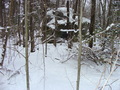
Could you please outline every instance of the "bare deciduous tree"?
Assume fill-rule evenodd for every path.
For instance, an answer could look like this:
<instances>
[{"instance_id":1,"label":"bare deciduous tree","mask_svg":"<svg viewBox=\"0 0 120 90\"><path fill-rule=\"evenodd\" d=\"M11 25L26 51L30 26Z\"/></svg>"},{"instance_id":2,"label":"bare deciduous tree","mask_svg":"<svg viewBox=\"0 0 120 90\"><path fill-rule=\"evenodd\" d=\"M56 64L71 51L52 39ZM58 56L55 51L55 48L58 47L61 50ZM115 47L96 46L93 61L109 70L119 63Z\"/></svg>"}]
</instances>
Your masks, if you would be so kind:
<instances>
[{"instance_id":1,"label":"bare deciduous tree","mask_svg":"<svg viewBox=\"0 0 120 90\"><path fill-rule=\"evenodd\" d=\"M31 45L31 52L34 52L35 50L35 46L34 43L35 45L34 38L34 34L33 21L33 13L32 15L33 7L33 0L30 0L30 33Z\"/></svg>"},{"instance_id":2,"label":"bare deciduous tree","mask_svg":"<svg viewBox=\"0 0 120 90\"><path fill-rule=\"evenodd\" d=\"M77 78L77 83L76 90L79 90L80 86L79 87L80 83L80 77L81 65L81 61L82 47L82 36L81 32L82 28L82 17L83 11L82 13L83 9L83 0L81 0L80 11L80 18L79 31L79 50L78 61L78 65Z\"/></svg>"},{"instance_id":3,"label":"bare deciduous tree","mask_svg":"<svg viewBox=\"0 0 120 90\"><path fill-rule=\"evenodd\" d=\"M95 29L95 12L96 4L96 0L91 0L91 20L89 30L89 32L91 36L94 35L93 33ZM91 38L89 42L89 47L92 48L93 46L93 38Z\"/></svg>"},{"instance_id":4,"label":"bare deciduous tree","mask_svg":"<svg viewBox=\"0 0 120 90\"><path fill-rule=\"evenodd\" d=\"M26 64L26 80L27 90L30 90L30 86L29 77L29 62L28 49L28 7L27 9L28 5L28 0L25 0L25 32L26 30L25 35L26 39L25 40L25 52L26 56L25 54L26 58L25 56Z\"/></svg>"}]
</instances>

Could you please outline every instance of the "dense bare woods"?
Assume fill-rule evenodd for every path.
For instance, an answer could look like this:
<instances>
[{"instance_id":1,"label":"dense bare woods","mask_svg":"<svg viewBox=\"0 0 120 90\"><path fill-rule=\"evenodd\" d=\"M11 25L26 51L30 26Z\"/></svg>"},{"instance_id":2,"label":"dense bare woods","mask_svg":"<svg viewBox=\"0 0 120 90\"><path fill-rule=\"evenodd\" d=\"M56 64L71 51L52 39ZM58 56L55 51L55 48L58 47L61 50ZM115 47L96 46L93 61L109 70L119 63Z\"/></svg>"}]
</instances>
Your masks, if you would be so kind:
<instances>
[{"instance_id":1,"label":"dense bare woods","mask_svg":"<svg viewBox=\"0 0 120 90\"><path fill-rule=\"evenodd\" d=\"M45 46L45 56L47 56L47 47L48 43L52 44L56 47L58 43L67 43L68 48L72 50L74 43L78 43L80 45L78 50L79 54L78 59L78 71L77 90L79 90L80 70L81 61L85 58L94 62L98 65L98 63L102 62L103 63L107 62L108 64L108 61L104 61L106 58L111 60L110 64L114 63L114 57L115 59L114 52L118 51L116 46L119 44L120 32L120 28L119 30L120 24L120 1L118 0L0 0L0 42L1 50L2 50L1 54L0 67L4 66L4 62L7 55L7 50L14 46L21 46L26 49L25 60L26 58L26 70L27 90L30 90L29 79L29 53L34 53L37 49L38 51L38 45L43 44L43 51ZM93 49L97 47L98 45L101 49L94 51ZM109 56L113 55L113 57Z\"/></svg>"}]
</instances>

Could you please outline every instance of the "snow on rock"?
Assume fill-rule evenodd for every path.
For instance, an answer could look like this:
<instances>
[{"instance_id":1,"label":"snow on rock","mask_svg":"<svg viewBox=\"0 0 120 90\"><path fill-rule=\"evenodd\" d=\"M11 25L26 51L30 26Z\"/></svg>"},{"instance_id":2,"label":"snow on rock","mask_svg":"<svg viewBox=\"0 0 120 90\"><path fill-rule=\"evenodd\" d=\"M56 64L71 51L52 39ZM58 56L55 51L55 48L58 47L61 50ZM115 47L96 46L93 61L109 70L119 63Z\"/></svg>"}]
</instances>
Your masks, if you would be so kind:
<instances>
[{"instance_id":1,"label":"snow on rock","mask_svg":"<svg viewBox=\"0 0 120 90\"><path fill-rule=\"evenodd\" d=\"M90 23L90 20L87 18L83 17L82 20L83 23L88 22L86 23Z\"/></svg>"},{"instance_id":2,"label":"snow on rock","mask_svg":"<svg viewBox=\"0 0 120 90\"><path fill-rule=\"evenodd\" d=\"M57 20L58 24L66 24L67 22L67 20Z\"/></svg>"},{"instance_id":3,"label":"snow on rock","mask_svg":"<svg viewBox=\"0 0 120 90\"><path fill-rule=\"evenodd\" d=\"M56 16L53 15L54 10L49 10L48 12L47 10L47 15L50 15L52 18Z\"/></svg>"},{"instance_id":4,"label":"snow on rock","mask_svg":"<svg viewBox=\"0 0 120 90\"><path fill-rule=\"evenodd\" d=\"M62 12L64 15L65 16L67 16L67 8L65 7L61 7L57 9L59 10L58 11ZM70 14L69 12L70 17L69 15L69 20L71 23L75 20L72 18L73 14L73 10L74 9L70 8L69 9Z\"/></svg>"},{"instance_id":5,"label":"snow on rock","mask_svg":"<svg viewBox=\"0 0 120 90\"><path fill-rule=\"evenodd\" d=\"M67 17L68 19L67 14L67 8L65 7L60 7L56 10L57 11L62 12L63 16L62 17L58 16L57 15L56 17L60 17L61 19L62 20L57 20L58 24L67 24ZM53 19L51 20L47 23L47 26L53 29L55 28L55 16L53 13L54 11L55 13L55 10L52 9L52 10L47 11L47 15L48 15ZM77 15L75 19L73 19L73 13L74 11L71 7L69 10L70 14L69 12L69 19L70 23L76 22L75 23L77 26L78 24L78 17ZM87 18L83 17L82 20L83 23L90 23L90 20Z\"/></svg>"},{"instance_id":6,"label":"snow on rock","mask_svg":"<svg viewBox=\"0 0 120 90\"><path fill-rule=\"evenodd\" d=\"M88 18L82 17L82 23L90 23L90 20ZM78 25L78 16L76 16L75 19L75 24Z\"/></svg>"},{"instance_id":7,"label":"snow on rock","mask_svg":"<svg viewBox=\"0 0 120 90\"><path fill-rule=\"evenodd\" d=\"M55 25L49 24L51 25L48 24L51 29L55 29Z\"/></svg>"}]
</instances>

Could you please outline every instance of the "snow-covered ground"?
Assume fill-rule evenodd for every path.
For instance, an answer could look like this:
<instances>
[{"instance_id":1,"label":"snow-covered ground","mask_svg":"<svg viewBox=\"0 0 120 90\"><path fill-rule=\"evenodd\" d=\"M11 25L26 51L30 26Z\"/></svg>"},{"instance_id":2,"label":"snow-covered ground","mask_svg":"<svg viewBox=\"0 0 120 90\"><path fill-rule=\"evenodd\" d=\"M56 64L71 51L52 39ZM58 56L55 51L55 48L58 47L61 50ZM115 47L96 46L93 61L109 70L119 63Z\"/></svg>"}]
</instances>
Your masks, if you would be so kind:
<instances>
[{"instance_id":1,"label":"snow-covered ground","mask_svg":"<svg viewBox=\"0 0 120 90\"><path fill-rule=\"evenodd\" d=\"M30 75L30 86L31 90L76 90L77 64L77 58L75 54L76 50L75 48L71 49L69 49L67 48L67 44L63 43L63 44L58 43L56 48L55 46L54 48L53 44L48 44L47 50L48 49L46 58L45 55L43 53L45 49L43 45L41 44L35 49L37 49L36 52L32 53L29 54ZM24 53L25 53L23 48L18 46L13 46L15 47L9 48L7 50L7 55L5 59L4 66L2 67L0 67L0 90L26 90L25 68L25 64ZM81 75L80 90L100 90L100 89L105 82L110 73L110 69L108 64L100 65L97 66L94 62L90 61L82 61ZM118 67L113 73L109 80L105 89L106 90L120 90L120 67Z\"/></svg>"}]
</instances>

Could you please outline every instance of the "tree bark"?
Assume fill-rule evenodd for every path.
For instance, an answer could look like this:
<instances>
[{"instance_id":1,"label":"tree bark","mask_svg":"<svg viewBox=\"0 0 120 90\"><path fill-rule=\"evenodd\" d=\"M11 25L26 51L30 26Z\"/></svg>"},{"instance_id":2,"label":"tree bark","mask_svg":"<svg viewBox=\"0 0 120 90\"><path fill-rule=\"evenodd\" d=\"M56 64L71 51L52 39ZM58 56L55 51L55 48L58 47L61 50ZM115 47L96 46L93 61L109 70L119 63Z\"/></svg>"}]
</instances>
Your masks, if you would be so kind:
<instances>
[{"instance_id":1,"label":"tree bark","mask_svg":"<svg viewBox=\"0 0 120 90\"><path fill-rule=\"evenodd\" d=\"M8 36L8 32L6 32L5 39L3 45L3 50L1 56L2 56L2 60L0 64L2 66L3 66L5 57L6 55L7 46Z\"/></svg>"},{"instance_id":2,"label":"tree bark","mask_svg":"<svg viewBox=\"0 0 120 90\"><path fill-rule=\"evenodd\" d=\"M57 17L56 13L57 9L59 6L59 0L56 0L56 5L55 18L55 24L54 37L54 46L56 46L56 32L58 28Z\"/></svg>"},{"instance_id":3,"label":"tree bark","mask_svg":"<svg viewBox=\"0 0 120 90\"><path fill-rule=\"evenodd\" d=\"M91 36L95 35L93 33L95 29L95 12L96 4L96 0L91 0L91 21L89 30L90 36ZM91 38L89 42L89 47L92 48L93 46L93 38Z\"/></svg>"},{"instance_id":4,"label":"tree bark","mask_svg":"<svg viewBox=\"0 0 120 90\"><path fill-rule=\"evenodd\" d=\"M78 65L77 78L76 90L79 90L80 88L80 78L81 66L81 62L82 48L82 37L81 33L82 27L82 19L83 11L82 13L83 9L83 0L81 0L80 11L80 17L79 30L79 50L78 61Z\"/></svg>"},{"instance_id":5,"label":"tree bark","mask_svg":"<svg viewBox=\"0 0 120 90\"><path fill-rule=\"evenodd\" d=\"M23 47L25 47L25 29L24 24L25 26L25 20L23 20L22 25L23 39L22 37L23 43ZM23 13L25 13L25 1L23 0L23 4L22 2L23 6ZM23 18L23 17L22 16L22 18Z\"/></svg>"},{"instance_id":6,"label":"tree bark","mask_svg":"<svg viewBox=\"0 0 120 90\"><path fill-rule=\"evenodd\" d=\"M19 39L18 44L21 45L21 40L22 42L21 37L20 26L20 8L21 4L21 0L19 0L18 3L17 10L17 14L18 14L17 16L18 21L17 19L18 29L17 27L18 31L18 35Z\"/></svg>"},{"instance_id":7,"label":"tree bark","mask_svg":"<svg viewBox=\"0 0 120 90\"><path fill-rule=\"evenodd\" d=\"M28 50L28 7L27 9L28 5L27 6L28 2L29 1L25 0L25 32L26 30L25 35L26 39L25 40L25 53L26 59L25 57L26 63L26 84L27 88L26 86L27 90L30 90L29 75L29 63Z\"/></svg>"},{"instance_id":8,"label":"tree bark","mask_svg":"<svg viewBox=\"0 0 120 90\"><path fill-rule=\"evenodd\" d=\"M2 11L3 7L3 0L0 0L0 26L3 26L3 9Z\"/></svg>"},{"instance_id":9,"label":"tree bark","mask_svg":"<svg viewBox=\"0 0 120 90\"><path fill-rule=\"evenodd\" d=\"M106 26L106 0L104 0L103 11L103 30L105 30Z\"/></svg>"},{"instance_id":10,"label":"tree bark","mask_svg":"<svg viewBox=\"0 0 120 90\"><path fill-rule=\"evenodd\" d=\"M112 6L112 0L110 0L108 12L107 19L107 25L106 25L107 27L110 23L112 18L112 10L111 12Z\"/></svg>"},{"instance_id":11,"label":"tree bark","mask_svg":"<svg viewBox=\"0 0 120 90\"><path fill-rule=\"evenodd\" d=\"M76 0L74 5L73 6L74 11L73 18L74 20L77 12L78 0Z\"/></svg>"},{"instance_id":12,"label":"tree bark","mask_svg":"<svg viewBox=\"0 0 120 90\"><path fill-rule=\"evenodd\" d=\"M66 6L67 8L67 29L70 29L69 25L70 27L69 23L70 25L69 16L70 16L69 13L70 15L69 7L70 9L69 2L70 4L69 0L67 0ZM67 39L68 37L68 48L71 48L72 46L72 42L71 37L72 39L72 33L70 32L69 31L68 35Z\"/></svg>"},{"instance_id":13,"label":"tree bark","mask_svg":"<svg viewBox=\"0 0 120 90\"><path fill-rule=\"evenodd\" d=\"M30 0L30 32L31 44L31 52L34 52L35 51L35 47L34 43L35 45L34 39L34 35L33 22L33 16L32 15L33 7L32 2L33 4L33 0Z\"/></svg>"},{"instance_id":14,"label":"tree bark","mask_svg":"<svg viewBox=\"0 0 120 90\"><path fill-rule=\"evenodd\" d=\"M14 5L15 1L14 0L10 0L10 4L9 17L9 23L10 27L12 24L13 26L14 20L13 17L14 19L15 7L15 3Z\"/></svg>"}]
</instances>

